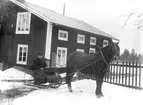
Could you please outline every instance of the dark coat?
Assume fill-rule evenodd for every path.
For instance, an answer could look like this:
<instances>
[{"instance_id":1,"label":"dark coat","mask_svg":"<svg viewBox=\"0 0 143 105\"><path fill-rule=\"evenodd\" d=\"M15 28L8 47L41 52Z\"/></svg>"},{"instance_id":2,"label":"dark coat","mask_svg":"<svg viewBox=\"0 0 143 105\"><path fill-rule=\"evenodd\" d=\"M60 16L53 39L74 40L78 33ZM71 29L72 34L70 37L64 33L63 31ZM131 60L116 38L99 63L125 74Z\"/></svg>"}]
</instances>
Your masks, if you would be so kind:
<instances>
[{"instance_id":1,"label":"dark coat","mask_svg":"<svg viewBox=\"0 0 143 105\"><path fill-rule=\"evenodd\" d=\"M43 57L42 59L37 58L36 61L35 59L32 66L30 66L30 69L33 69L31 70L36 69L45 68L47 66L46 61Z\"/></svg>"}]
</instances>

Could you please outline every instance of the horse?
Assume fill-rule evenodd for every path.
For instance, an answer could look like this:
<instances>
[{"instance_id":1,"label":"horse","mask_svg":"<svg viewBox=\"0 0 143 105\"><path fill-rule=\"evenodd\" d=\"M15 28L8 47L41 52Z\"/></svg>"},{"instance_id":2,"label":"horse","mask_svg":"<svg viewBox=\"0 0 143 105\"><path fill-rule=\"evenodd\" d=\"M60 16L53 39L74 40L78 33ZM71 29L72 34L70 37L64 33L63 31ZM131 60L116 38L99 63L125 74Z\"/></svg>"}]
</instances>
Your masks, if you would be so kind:
<instances>
[{"instance_id":1,"label":"horse","mask_svg":"<svg viewBox=\"0 0 143 105\"><path fill-rule=\"evenodd\" d=\"M108 70L110 63L118 58L120 54L120 49L118 43L116 43L112 42L112 43L108 45L105 47L99 48L99 49L94 56L92 56L86 53L78 51L73 51L75 52L70 53L67 59L67 64L66 77L66 81L69 92L73 92L71 84L71 80L74 74L78 72L80 72L84 74L93 74L96 78L96 89L95 93L98 98L100 98L104 96L101 90L103 82L103 79L105 75Z\"/></svg>"}]
</instances>

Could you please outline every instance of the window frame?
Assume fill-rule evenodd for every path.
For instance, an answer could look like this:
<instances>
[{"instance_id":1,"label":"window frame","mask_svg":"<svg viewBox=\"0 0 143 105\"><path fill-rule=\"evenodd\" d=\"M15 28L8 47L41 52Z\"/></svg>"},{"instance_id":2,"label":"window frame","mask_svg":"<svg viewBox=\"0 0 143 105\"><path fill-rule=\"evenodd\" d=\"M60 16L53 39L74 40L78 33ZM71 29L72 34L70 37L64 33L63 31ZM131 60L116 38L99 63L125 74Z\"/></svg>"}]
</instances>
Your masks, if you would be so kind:
<instances>
[{"instance_id":1,"label":"window frame","mask_svg":"<svg viewBox=\"0 0 143 105\"><path fill-rule=\"evenodd\" d=\"M17 55L16 64L18 64L27 65L28 55L28 45L24 44L18 44L17 47ZM26 61L19 61L20 54L18 53L20 53L20 49L21 47L24 48L26 47L27 48L26 55ZM23 52L22 54L22 60L23 58Z\"/></svg>"},{"instance_id":2,"label":"window frame","mask_svg":"<svg viewBox=\"0 0 143 105\"><path fill-rule=\"evenodd\" d=\"M67 41L68 41L68 31L63 30L59 30L58 33L58 40ZM60 33L62 33L66 34L66 38L60 37Z\"/></svg>"},{"instance_id":3,"label":"window frame","mask_svg":"<svg viewBox=\"0 0 143 105\"><path fill-rule=\"evenodd\" d=\"M56 67L60 67L63 66L61 67L66 67L67 59L67 52L68 48L64 47L57 47L57 52L56 63ZM59 64L58 63L58 51L61 50L65 50L65 56L64 61L65 61L63 65L59 66L61 65Z\"/></svg>"},{"instance_id":4,"label":"window frame","mask_svg":"<svg viewBox=\"0 0 143 105\"><path fill-rule=\"evenodd\" d=\"M109 42L108 40L103 40L103 46L104 47L108 46ZM107 43L108 44L104 44L106 41Z\"/></svg>"},{"instance_id":5,"label":"window frame","mask_svg":"<svg viewBox=\"0 0 143 105\"><path fill-rule=\"evenodd\" d=\"M77 43L84 44L85 44L85 35L79 34L77 36ZM79 37L83 37L83 41L79 40L78 41Z\"/></svg>"},{"instance_id":6,"label":"window frame","mask_svg":"<svg viewBox=\"0 0 143 105\"><path fill-rule=\"evenodd\" d=\"M18 12L17 15L16 28L16 34L29 34L30 32L31 18L31 13L29 12ZM24 29L26 27L28 27L28 30L25 30L21 31L23 30L18 30L19 26L19 21L23 21L22 20L21 17L20 19L21 15L29 15L28 24L28 26L24 25ZM25 23L21 22L21 24L20 25ZM26 22L25 24L27 24ZM22 27L21 25L20 27Z\"/></svg>"},{"instance_id":7,"label":"window frame","mask_svg":"<svg viewBox=\"0 0 143 105\"><path fill-rule=\"evenodd\" d=\"M90 45L96 45L96 37L90 37ZM91 39L94 39L95 41L95 43L91 42Z\"/></svg>"},{"instance_id":8,"label":"window frame","mask_svg":"<svg viewBox=\"0 0 143 105\"><path fill-rule=\"evenodd\" d=\"M76 49L76 51L84 52L84 49Z\"/></svg>"},{"instance_id":9,"label":"window frame","mask_svg":"<svg viewBox=\"0 0 143 105\"><path fill-rule=\"evenodd\" d=\"M91 51L95 51L93 52L96 53L96 49L94 48L89 48L89 53L90 55Z\"/></svg>"}]
</instances>

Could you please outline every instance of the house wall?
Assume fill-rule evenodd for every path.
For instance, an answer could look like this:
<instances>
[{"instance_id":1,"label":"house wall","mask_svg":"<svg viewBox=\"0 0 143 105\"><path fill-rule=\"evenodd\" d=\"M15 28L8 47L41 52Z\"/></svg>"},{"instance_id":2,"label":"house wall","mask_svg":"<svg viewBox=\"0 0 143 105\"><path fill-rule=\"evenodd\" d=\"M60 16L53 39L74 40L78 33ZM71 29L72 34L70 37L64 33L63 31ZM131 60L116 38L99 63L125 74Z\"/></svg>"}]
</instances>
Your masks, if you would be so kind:
<instances>
[{"instance_id":1,"label":"house wall","mask_svg":"<svg viewBox=\"0 0 143 105\"><path fill-rule=\"evenodd\" d=\"M11 66L16 64L17 50L17 45L20 44L27 44L28 46L28 59L27 64L30 65L32 64L38 52L42 52L44 56L45 50L46 33L47 31L47 22L46 22L33 14L31 14L31 18L30 33L28 34L16 34L16 26L17 12L27 12L26 10L16 5L14 7L15 12L13 14L12 18L5 21L3 25L3 33L1 37L1 39L5 39L5 40L1 46L2 49L0 51L1 52L0 57L1 60L10 64ZM6 44L7 42L8 39L10 41L9 44ZM7 51L10 52L7 54L3 54Z\"/></svg>"},{"instance_id":2,"label":"house wall","mask_svg":"<svg viewBox=\"0 0 143 105\"><path fill-rule=\"evenodd\" d=\"M1 60L10 64L11 66L16 65L17 51L17 45L20 44L27 44L28 46L28 58L27 65L31 65L36 56L38 52L42 52L44 56L45 54L46 41L47 29L47 22L38 17L33 14L31 14L31 18L30 33L28 34L15 34L16 32L16 26L17 12L26 12L26 10L18 6L14 4L15 6L12 8L16 11L12 14L14 15L9 16L12 18L7 19L3 24L1 39L2 43L0 46L0 60ZM97 44L98 45L101 47L102 47L104 39L109 40L111 39L100 35L97 35L83 31L67 27L55 24L53 24L52 29L52 37L51 52L51 56L52 58L52 53L57 53L57 47L64 47L68 48L67 55L68 56L69 54L77 49L84 49L86 53L89 53L89 48L97 48ZM58 33L59 29L62 30L68 31L68 41L66 41L58 40ZM81 44L77 43L77 34L81 34L85 35L85 44ZM90 45L90 37L92 37L93 36L97 38L96 46Z\"/></svg>"},{"instance_id":3,"label":"house wall","mask_svg":"<svg viewBox=\"0 0 143 105\"><path fill-rule=\"evenodd\" d=\"M98 44L101 48L103 45L103 40L109 40L109 45L111 41L111 39L103 36L94 34L87 32L71 28L65 27L66 26L56 25L54 23L52 33L52 44L51 53L57 53L57 47L64 47L68 48L68 52L67 55L68 55L72 52L77 50L75 49L84 49L85 54L86 53L89 53L89 48L96 48L97 50ZM68 31L68 41L66 41L58 40L58 31L61 30ZM83 44L77 43L77 35L80 34L85 35L85 44ZM90 37L96 37L96 45L90 45Z\"/></svg>"}]
</instances>

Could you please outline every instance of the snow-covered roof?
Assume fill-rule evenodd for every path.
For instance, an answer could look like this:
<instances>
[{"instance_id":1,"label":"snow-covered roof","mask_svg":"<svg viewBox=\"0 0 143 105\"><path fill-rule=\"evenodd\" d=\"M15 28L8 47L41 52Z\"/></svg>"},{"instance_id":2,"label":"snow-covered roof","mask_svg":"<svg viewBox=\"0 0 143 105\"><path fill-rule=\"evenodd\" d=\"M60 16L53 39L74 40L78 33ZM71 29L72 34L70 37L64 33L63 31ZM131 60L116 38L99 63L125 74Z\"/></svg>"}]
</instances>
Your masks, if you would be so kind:
<instances>
[{"instance_id":1,"label":"snow-covered roof","mask_svg":"<svg viewBox=\"0 0 143 105\"><path fill-rule=\"evenodd\" d=\"M100 35L107 37L112 38L116 40L119 40L113 36L106 33L87 23L83 21L70 17L60 14L52 10L45 8L29 3L30 2L21 3L15 0L10 0L13 2L27 10L38 16L44 20L53 22L54 23L65 26L81 30L86 31L90 33L92 33Z\"/></svg>"}]
</instances>

